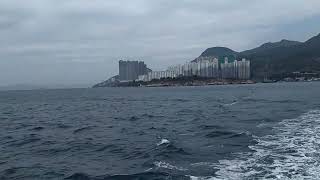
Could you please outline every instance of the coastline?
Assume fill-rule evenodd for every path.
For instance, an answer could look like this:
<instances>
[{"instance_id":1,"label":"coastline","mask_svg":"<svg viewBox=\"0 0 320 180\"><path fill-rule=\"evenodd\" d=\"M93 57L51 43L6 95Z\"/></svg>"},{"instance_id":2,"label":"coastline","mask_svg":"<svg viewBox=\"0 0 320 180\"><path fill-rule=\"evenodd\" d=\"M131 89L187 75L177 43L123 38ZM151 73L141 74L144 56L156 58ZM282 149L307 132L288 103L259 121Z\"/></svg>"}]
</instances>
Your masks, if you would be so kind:
<instances>
[{"instance_id":1,"label":"coastline","mask_svg":"<svg viewBox=\"0 0 320 180\"><path fill-rule=\"evenodd\" d=\"M156 79L151 81L145 82L141 81L121 82L117 81L113 82L106 82L94 85L92 88L116 87L170 87L185 87L190 86L188 87L197 86L211 86L232 85L241 85L239 84L247 85L261 83L272 83L293 82L319 82L320 80L320 79L315 79L303 80L299 79L293 80L288 80L286 79L277 81L275 80L266 80L262 81L248 80L242 80L220 79L209 79L196 77L194 79L190 77L185 77L183 78L177 78L173 79L169 78L157 80Z\"/></svg>"},{"instance_id":2,"label":"coastline","mask_svg":"<svg viewBox=\"0 0 320 180\"><path fill-rule=\"evenodd\" d=\"M159 83L144 85L139 86L141 87L175 87L192 86L211 86L228 85L246 84L256 84L256 82L255 81L247 80L248 81L231 82L225 81L221 81L206 83L208 82L191 82L183 84L177 83Z\"/></svg>"},{"instance_id":3,"label":"coastline","mask_svg":"<svg viewBox=\"0 0 320 180\"><path fill-rule=\"evenodd\" d=\"M251 80L241 80L223 79L218 79L198 78L200 77L195 78L191 78L187 77L189 78L179 78L171 79L173 78L168 78L157 80L157 79L150 81L145 82L143 81L138 81L122 82L118 81L106 83L101 83L93 86L93 88L114 87L169 87L190 86L210 86L223 85L244 84L254 84L258 82Z\"/></svg>"}]
</instances>

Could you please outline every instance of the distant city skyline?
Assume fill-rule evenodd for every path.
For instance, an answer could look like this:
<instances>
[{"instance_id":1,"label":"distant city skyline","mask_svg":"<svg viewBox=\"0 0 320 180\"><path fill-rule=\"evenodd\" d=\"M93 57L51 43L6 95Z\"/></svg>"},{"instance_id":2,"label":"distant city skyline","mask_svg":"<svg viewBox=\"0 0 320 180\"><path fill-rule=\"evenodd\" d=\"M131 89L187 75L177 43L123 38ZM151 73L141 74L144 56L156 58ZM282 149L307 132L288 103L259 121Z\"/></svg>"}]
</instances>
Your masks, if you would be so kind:
<instances>
[{"instance_id":1,"label":"distant city skyline","mask_svg":"<svg viewBox=\"0 0 320 180\"><path fill-rule=\"evenodd\" d=\"M31 0L26 3L22 3L18 0L1 0L0 5L0 86L10 86L20 84L47 86L69 86L73 84L94 84L104 80L118 73L118 59L142 59L152 70L161 70L171 65L184 63L195 59L207 48L217 46L224 46L239 51L254 48L264 43L278 41L284 39L304 41L320 33L320 26L318 22L320 18L320 1L316 0L304 1L300 0L266 1L216 0L192 1L172 1L168 0L156 1L143 0L133 1L126 0L122 1L80 0L61 1L51 0Z\"/></svg>"},{"instance_id":2,"label":"distant city skyline","mask_svg":"<svg viewBox=\"0 0 320 180\"><path fill-rule=\"evenodd\" d=\"M118 77L114 76L110 79L113 82L118 81L123 82L138 81L142 81L147 82L156 79L168 78L191 77L195 76L216 79L232 79L249 80L251 76L251 72L250 61L243 58L239 60L234 57L231 58L226 56L217 58L213 56L208 56L204 57L199 57L194 61L183 64L169 65L165 70L157 71L153 71L147 67L147 65L142 61L134 61L126 60L128 61L119 60L119 72Z\"/></svg>"}]
</instances>

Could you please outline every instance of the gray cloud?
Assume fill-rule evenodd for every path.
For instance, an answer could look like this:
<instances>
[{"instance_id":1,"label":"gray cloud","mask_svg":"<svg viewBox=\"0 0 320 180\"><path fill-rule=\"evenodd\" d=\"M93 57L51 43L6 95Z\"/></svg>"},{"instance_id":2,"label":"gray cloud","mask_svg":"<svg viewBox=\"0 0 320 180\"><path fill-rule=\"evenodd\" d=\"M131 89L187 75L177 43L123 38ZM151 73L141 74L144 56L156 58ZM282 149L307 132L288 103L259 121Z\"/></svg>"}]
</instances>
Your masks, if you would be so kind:
<instances>
[{"instance_id":1,"label":"gray cloud","mask_svg":"<svg viewBox=\"0 0 320 180\"><path fill-rule=\"evenodd\" d=\"M95 0L30 0L26 3L19 0L1 0L0 8L0 85L15 84L71 84L80 83L87 84L96 82L117 73L117 61L121 58L142 59L154 69L162 69L170 65L187 61L197 57L205 48L213 46L227 46L238 51L254 47L263 42L280 38L293 38L297 40L304 40L318 30L320 25L313 25L312 29L307 26L300 30L308 21L312 22L320 16L320 0L284 0L280 1L276 0L261 1L253 0L205 0L201 1L191 0L174 1L170 0L119 0L115 1Z\"/></svg>"}]
</instances>

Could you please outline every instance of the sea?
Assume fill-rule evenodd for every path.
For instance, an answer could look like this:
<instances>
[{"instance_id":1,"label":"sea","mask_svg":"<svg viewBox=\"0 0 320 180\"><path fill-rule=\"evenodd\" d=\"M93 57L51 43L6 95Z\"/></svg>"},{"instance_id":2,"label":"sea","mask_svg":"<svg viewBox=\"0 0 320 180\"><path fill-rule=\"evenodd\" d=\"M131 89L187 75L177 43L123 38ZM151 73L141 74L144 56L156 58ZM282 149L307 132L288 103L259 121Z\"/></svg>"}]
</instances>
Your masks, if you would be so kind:
<instances>
[{"instance_id":1,"label":"sea","mask_svg":"<svg viewBox=\"0 0 320 180\"><path fill-rule=\"evenodd\" d=\"M16 91L0 91L0 180L6 180L109 180L251 180L260 179L299 180L303 179L314 180L320 179L320 82L283 83L189 87L128 88L72 89Z\"/></svg>"}]
</instances>

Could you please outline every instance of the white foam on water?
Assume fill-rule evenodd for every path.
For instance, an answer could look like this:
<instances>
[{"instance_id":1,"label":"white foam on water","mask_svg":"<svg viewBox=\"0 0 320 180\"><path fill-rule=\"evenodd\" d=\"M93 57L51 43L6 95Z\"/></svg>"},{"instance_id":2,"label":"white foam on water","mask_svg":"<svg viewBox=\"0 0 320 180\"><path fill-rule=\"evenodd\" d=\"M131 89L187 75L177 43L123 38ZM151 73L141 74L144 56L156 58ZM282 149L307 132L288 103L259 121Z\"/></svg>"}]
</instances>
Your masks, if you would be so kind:
<instances>
[{"instance_id":1,"label":"white foam on water","mask_svg":"<svg viewBox=\"0 0 320 180\"><path fill-rule=\"evenodd\" d=\"M232 106L237 104L238 102L239 101L234 101L234 102L227 104L224 105L226 106Z\"/></svg>"},{"instance_id":2,"label":"white foam on water","mask_svg":"<svg viewBox=\"0 0 320 180\"><path fill-rule=\"evenodd\" d=\"M261 137L254 137L257 142L257 144L248 147L254 151L251 153L238 153L236 158L232 160L222 160L214 166L218 169L216 175L218 175L210 180L227 179L227 180L250 179L280 179L278 180L294 179L298 180L303 179L317 180L320 179L320 110L314 110L304 114L297 118L284 120L275 127L273 128L274 134Z\"/></svg>"},{"instance_id":3,"label":"white foam on water","mask_svg":"<svg viewBox=\"0 0 320 180\"><path fill-rule=\"evenodd\" d=\"M217 164L210 162L199 162L197 163L192 163L191 166L197 167L201 166L212 167L213 167Z\"/></svg>"},{"instance_id":4,"label":"white foam on water","mask_svg":"<svg viewBox=\"0 0 320 180\"><path fill-rule=\"evenodd\" d=\"M187 171L188 169L180 167L175 166L170 164L166 162L160 161L156 161L158 162L154 162L154 165L159 168L163 168L173 170L183 171Z\"/></svg>"},{"instance_id":5,"label":"white foam on water","mask_svg":"<svg viewBox=\"0 0 320 180\"><path fill-rule=\"evenodd\" d=\"M159 146L165 144L169 144L170 142L170 141L166 139L162 139L158 144L157 142L157 146Z\"/></svg>"},{"instance_id":6,"label":"white foam on water","mask_svg":"<svg viewBox=\"0 0 320 180\"><path fill-rule=\"evenodd\" d=\"M190 180L214 180L214 178L212 177L202 177L190 176L186 176L190 178Z\"/></svg>"},{"instance_id":7,"label":"white foam on water","mask_svg":"<svg viewBox=\"0 0 320 180\"><path fill-rule=\"evenodd\" d=\"M148 172L152 170L154 168L148 168L150 169L146 169L145 172Z\"/></svg>"}]
</instances>

